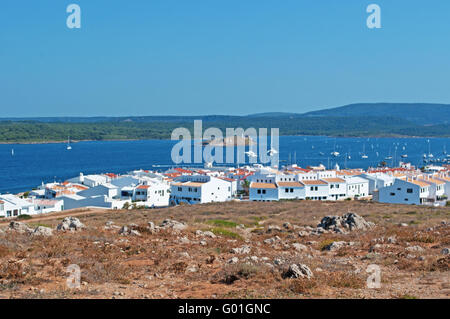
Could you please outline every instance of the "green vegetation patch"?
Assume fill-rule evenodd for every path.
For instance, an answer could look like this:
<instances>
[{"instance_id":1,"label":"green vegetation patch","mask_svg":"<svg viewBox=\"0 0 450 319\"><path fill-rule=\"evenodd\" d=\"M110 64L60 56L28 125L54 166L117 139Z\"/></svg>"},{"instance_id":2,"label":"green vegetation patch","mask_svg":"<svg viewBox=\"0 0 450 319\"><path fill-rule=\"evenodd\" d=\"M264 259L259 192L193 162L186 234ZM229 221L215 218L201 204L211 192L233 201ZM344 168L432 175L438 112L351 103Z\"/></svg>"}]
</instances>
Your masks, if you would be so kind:
<instances>
[{"instance_id":1,"label":"green vegetation patch","mask_svg":"<svg viewBox=\"0 0 450 319\"><path fill-rule=\"evenodd\" d=\"M242 237L238 234L236 233L223 228L217 227L214 228L210 230L216 235L237 239L242 239Z\"/></svg>"},{"instance_id":2,"label":"green vegetation patch","mask_svg":"<svg viewBox=\"0 0 450 319\"><path fill-rule=\"evenodd\" d=\"M239 225L236 222L224 220L214 219L215 220L211 220L207 221L208 224L220 227L233 228L234 228Z\"/></svg>"}]
</instances>

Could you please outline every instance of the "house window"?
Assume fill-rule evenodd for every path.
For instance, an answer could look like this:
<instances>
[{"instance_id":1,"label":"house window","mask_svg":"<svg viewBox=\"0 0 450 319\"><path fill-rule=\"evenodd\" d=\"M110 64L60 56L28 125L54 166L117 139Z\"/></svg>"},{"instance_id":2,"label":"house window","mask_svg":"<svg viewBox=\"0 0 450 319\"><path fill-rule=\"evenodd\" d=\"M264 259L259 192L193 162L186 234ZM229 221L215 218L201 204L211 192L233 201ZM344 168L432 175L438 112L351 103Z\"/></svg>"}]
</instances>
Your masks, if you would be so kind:
<instances>
[{"instance_id":1,"label":"house window","mask_svg":"<svg viewBox=\"0 0 450 319\"><path fill-rule=\"evenodd\" d=\"M265 189L261 191L263 192L261 193L266 194L266 190Z\"/></svg>"},{"instance_id":2,"label":"house window","mask_svg":"<svg viewBox=\"0 0 450 319\"><path fill-rule=\"evenodd\" d=\"M413 193L413 189L412 188L408 188L407 191L407 193Z\"/></svg>"},{"instance_id":3,"label":"house window","mask_svg":"<svg viewBox=\"0 0 450 319\"><path fill-rule=\"evenodd\" d=\"M259 188L257 191L257 194L261 194L261 190Z\"/></svg>"},{"instance_id":4,"label":"house window","mask_svg":"<svg viewBox=\"0 0 450 319\"><path fill-rule=\"evenodd\" d=\"M290 192L293 193L293 188L292 189L291 187Z\"/></svg>"},{"instance_id":5,"label":"house window","mask_svg":"<svg viewBox=\"0 0 450 319\"><path fill-rule=\"evenodd\" d=\"M288 187L287 189L286 187L285 192L288 193L289 191Z\"/></svg>"},{"instance_id":6,"label":"house window","mask_svg":"<svg viewBox=\"0 0 450 319\"><path fill-rule=\"evenodd\" d=\"M314 191L314 187L310 187L310 190L313 191Z\"/></svg>"},{"instance_id":7,"label":"house window","mask_svg":"<svg viewBox=\"0 0 450 319\"><path fill-rule=\"evenodd\" d=\"M390 196L395 196L395 193L390 193Z\"/></svg>"},{"instance_id":8,"label":"house window","mask_svg":"<svg viewBox=\"0 0 450 319\"><path fill-rule=\"evenodd\" d=\"M316 191L318 191L318 187L316 185L315 190Z\"/></svg>"}]
</instances>

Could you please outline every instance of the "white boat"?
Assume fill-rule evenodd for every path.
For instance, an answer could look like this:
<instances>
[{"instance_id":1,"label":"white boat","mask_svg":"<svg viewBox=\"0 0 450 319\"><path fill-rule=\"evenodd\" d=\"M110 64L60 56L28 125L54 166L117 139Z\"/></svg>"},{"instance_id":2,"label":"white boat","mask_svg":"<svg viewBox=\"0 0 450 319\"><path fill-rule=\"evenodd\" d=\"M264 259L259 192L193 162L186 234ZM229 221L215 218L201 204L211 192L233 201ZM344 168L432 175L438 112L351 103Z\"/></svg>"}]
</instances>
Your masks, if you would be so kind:
<instances>
[{"instance_id":1,"label":"white boat","mask_svg":"<svg viewBox=\"0 0 450 319\"><path fill-rule=\"evenodd\" d=\"M257 154L252 151L249 151L244 153L250 157L257 157Z\"/></svg>"},{"instance_id":2,"label":"white boat","mask_svg":"<svg viewBox=\"0 0 450 319\"><path fill-rule=\"evenodd\" d=\"M403 158L407 158L409 156L406 154L400 156Z\"/></svg>"},{"instance_id":3,"label":"white boat","mask_svg":"<svg viewBox=\"0 0 450 319\"><path fill-rule=\"evenodd\" d=\"M14 156L14 149L11 150L11 155Z\"/></svg>"},{"instance_id":4,"label":"white boat","mask_svg":"<svg viewBox=\"0 0 450 319\"><path fill-rule=\"evenodd\" d=\"M71 150L72 148L70 144L70 137L68 137L67 147L66 148L67 150Z\"/></svg>"},{"instance_id":5,"label":"white boat","mask_svg":"<svg viewBox=\"0 0 450 319\"><path fill-rule=\"evenodd\" d=\"M341 154L339 152L335 151L330 153L332 154L331 155L335 157L337 157Z\"/></svg>"},{"instance_id":6,"label":"white boat","mask_svg":"<svg viewBox=\"0 0 450 319\"><path fill-rule=\"evenodd\" d=\"M363 150L361 158L363 159L367 159L368 157L365 153L365 144L363 144Z\"/></svg>"}]
</instances>

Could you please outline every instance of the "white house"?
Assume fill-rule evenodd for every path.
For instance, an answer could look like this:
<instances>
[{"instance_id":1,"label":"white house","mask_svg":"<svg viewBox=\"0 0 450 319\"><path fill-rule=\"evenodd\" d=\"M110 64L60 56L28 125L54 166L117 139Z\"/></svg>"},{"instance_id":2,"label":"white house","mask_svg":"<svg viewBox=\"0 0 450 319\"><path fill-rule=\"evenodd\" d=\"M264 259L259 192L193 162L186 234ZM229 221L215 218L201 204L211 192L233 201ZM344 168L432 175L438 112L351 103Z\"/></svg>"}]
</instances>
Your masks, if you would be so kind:
<instances>
[{"instance_id":1,"label":"white house","mask_svg":"<svg viewBox=\"0 0 450 319\"><path fill-rule=\"evenodd\" d=\"M322 178L321 180L328 184L328 200L342 200L347 198L347 184L345 179L335 177L333 178Z\"/></svg>"},{"instance_id":2,"label":"white house","mask_svg":"<svg viewBox=\"0 0 450 319\"><path fill-rule=\"evenodd\" d=\"M177 178L174 183L171 184L170 195L170 204L176 205L183 202L191 204L217 202L224 202L232 199L232 188L230 182L225 180L210 176L204 175L184 175Z\"/></svg>"},{"instance_id":3,"label":"white house","mask_svg":"<svg viewBox=\"0 0 450 319\"><path fill-rule=\"evenodd\" d=\"M163 183L152 183L147 185L140 185L135 188L134 193L133 200L139 203L138 206L157 207L162 207L169 206L170 190L170 185Z\"/></svg>"},{"instance_id":4,"label":"white house","mask_svg":"<svg viewBox=\"0 0 450 319\"><path fill-rule=\"evenodd\" d=\"M411 179L405 180L399 179L395 179L393 185L382 188L379 188L378 201L383 203L408 204L413 204L418 205L426 203L428 200L429 194L430 184L420 181Z\"/></svg>"},{"instance_id":5,"label":"white house","mask_svg":"<svg viewBox=\"0 0 450 319\"><path fill-rule=\"evenodd\" d=\"M80 173L80 175L71 179L68 180L69 183L73 183L78 184L85 185L89 187L93 187L104 184L109 183L111 180L110 176L104 175L95 174L91 175L86 175L86 176L82 173Z\"/></svg>"},{"instance_id":6,"label":"white house","mask_svg":"<svg viewBox=\"0 0 450 319\"><path fill-rule=\"evenodd\" d=\"M274 183L265 183L251 182L249 190L249 200L252 201L277 201L279 197L277 185Z\"/></svg>"},{"instance_id":7,"label":"white house","mask_svg":"<svg viewBox=\"0 0 450 319\"><path fill-rule=\"evenodd\" d=\"M357 176L346 177L347 187L347 196L352 198L365 197L369 196L369 184L368 180Z\"/></svg>"},{"instance_id":8,"label":"white house","mask_svg":"<svg viewBox=\"0 0 450 319\"><path fill-rule=\"evenodd\" d=\"M305 186L303 183L299 182L283 182L279 181L281 182L277 182L278 190L278 199L305 199Z\"/></svg>"},{"instance_id":9,"label":"white house","mask_svg":"<svg viewBox=\"0 0 450 319\"><path fill-rule=\"evenodd\" d=\"M446 203L445 188L445 182L441 180L433 178L429 176L426 176L422 178L417 179L419 180L429 184L430 185L429 190L429 196L430 202L434 202L439 205L445 205Z\"/></svg>"},{"instance_id":10,"label":"white house","mask_svg":"<svg viewBox=\"0 0 450 319\"><path fill-rule=\"evenodd\" d=\"M63 210L64 210L64 201L60 199L55 200L43 199L29 199L30 202L34 205L34 209L35 213L40 214L44 214L54 212L59 212Z\"/></svg>"},{"instance_id":11,"label":"white house","mask_svg":"<svg viewBox=\"0 0 450 319\"><path fill-rule=\"evenodd\" d=\"M86 207L95 207L111 209L121 209L126 203L131 204L131 199L126 200L120 199L110 199L105 195L101 195L89 197L85 197L75 194L65 195L60 197L64 202L64 210Z\"/></svg>"},{"instance_id":12,"label":"white house","mask_svg":"<svg viewBox=\"0 0 450 319\"><path fill-rule=\"evenodd\" d=\"M359 177L366 179L369 183L369 194L373 194L373 193L381 188L393 185L395 178L394 176L390 175L381 172L377 172L375 173L368 173L360 175Z\"/></svg>"},{"instance_id":13,"label":"white house","mask_svg":"<svg viewBox=\"0 0 450 319\"><path fill-rule=\"evenodd\" d=\"M329 188L328 183L325 182L320 180L303 180L301 181L305 186L305 198L308 200L327 200L329 193L328 194Z\"/></svg>"},{"instance_id":14,"label":"white house","mask_svg":"<svg viewBox=\"0 0 450 319\"><path fill-rule=\"evenodd\" d=\"M34 209L34 205L28 201L11 194L0 195L0 216L5 217L14 217L25 214L31 215L36 213Z\"/></svg>"}]
</instances>

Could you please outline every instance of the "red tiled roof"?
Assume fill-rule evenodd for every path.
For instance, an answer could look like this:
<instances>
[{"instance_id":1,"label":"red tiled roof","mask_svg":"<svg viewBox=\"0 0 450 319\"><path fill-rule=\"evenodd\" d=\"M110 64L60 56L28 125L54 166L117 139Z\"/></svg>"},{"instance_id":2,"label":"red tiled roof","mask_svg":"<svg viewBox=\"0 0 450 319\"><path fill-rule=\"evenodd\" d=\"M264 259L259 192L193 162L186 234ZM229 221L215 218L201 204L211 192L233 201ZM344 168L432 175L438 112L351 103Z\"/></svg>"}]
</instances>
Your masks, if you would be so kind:
<instances>
[{"instance_id":1,"label":"red tiled roof","mask_svg":"<svg viewBox=\"0 0 450 319\"><path fill-rule=\"evenodd\" d=\"M175 168L173 169L181 173L191 174L193 173L192 171L181 168Z\"/></svg>"}]
</instances>

